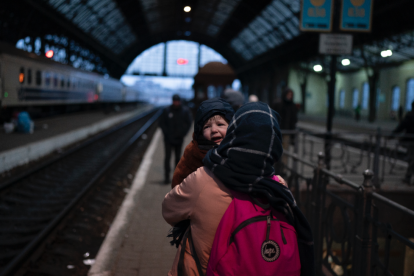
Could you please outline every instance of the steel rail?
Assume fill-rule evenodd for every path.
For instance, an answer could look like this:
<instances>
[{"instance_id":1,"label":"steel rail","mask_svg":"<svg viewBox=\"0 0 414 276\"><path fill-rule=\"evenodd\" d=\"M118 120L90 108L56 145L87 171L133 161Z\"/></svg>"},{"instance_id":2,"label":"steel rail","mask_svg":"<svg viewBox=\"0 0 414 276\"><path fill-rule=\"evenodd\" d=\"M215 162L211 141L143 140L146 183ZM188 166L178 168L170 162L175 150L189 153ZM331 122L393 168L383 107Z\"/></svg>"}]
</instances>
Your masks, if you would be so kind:
<instances>
[{"instance_id":1,"label":"steel rail","mask_svg":"<svg viewBox=\"0 0 414 276\"><path fill-rule=\"evenodd\" d=\"M0 272L0 276L6 276L10 273L15 271L18 265L20 265L29 254L34 250L36 246L42 242L59 223L71 210L80 200L98 179L106 172L131 145L135 143L138 138L158 119L162 112L162 109L159 109L133 136L129 140L118 152L117 154L113 156L85 186L81 192L52 220L25 248ZM140 119L154 111L155 110L151 110L144 115L139 117ZM118 127L117 130L121 128L122 127ZM129 125L128 123L123 126ZM135 119L134 122L137 120L139 119ZM105 136L104 134L101 138ZM109 132L113 133L114 131Z\"/></svg>"}]
</instances>

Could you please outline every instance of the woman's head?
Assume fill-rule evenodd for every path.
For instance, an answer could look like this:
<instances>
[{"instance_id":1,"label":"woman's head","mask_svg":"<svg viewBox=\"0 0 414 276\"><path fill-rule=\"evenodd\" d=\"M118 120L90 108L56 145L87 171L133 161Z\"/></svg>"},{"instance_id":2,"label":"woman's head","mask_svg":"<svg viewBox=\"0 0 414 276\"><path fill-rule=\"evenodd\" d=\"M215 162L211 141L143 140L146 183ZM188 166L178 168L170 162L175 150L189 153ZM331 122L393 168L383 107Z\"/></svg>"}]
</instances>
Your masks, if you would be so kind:
<instances>
[{"instance_id":1,"label":"woman's head","mask_svg":"<svg viewBox=\"0 0 414 276\"><path fill-rule=\"evenodd\" d=\"M235 114L228 127L226 136L217 149L217 155L233 170L242 173L249 171L254 174L267 176L274 172L273 163L278 161L283 153L282 140L279 124L279 115L266 104L261 102L256 102L243 105Z\"/></svg>"},{"instance_id":2,"label":"woman's head","mask_svg":"<svg viewBox=\"0 0 414 276\"><path fill-rule=\"evenodd\" d=\"M194 130L195 138L197 139L201 137L205 137L207 139L204 135L204 128L205 124L210 122L211 124L216 123L223 123L220 121L224 120L228 125L228 123L234 115L234 111L230 104L224 100L219 98L214 98L202 102L196 113L194 125ZM218 114L222 120L216 120Z\"/></svg>"}]
</instances>

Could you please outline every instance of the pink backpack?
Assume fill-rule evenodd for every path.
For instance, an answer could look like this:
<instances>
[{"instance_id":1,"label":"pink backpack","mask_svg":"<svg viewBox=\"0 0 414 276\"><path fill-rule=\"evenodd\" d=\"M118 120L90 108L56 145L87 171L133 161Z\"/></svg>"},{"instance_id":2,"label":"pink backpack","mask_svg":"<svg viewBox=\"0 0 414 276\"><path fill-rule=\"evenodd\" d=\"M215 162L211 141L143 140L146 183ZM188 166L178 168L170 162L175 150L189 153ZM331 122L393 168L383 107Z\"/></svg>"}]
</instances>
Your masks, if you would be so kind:
<instances>
[{"instance_id":1,"label":"pink backpack","mask_svg":"<svg viewBox=\"0 0 414 276\"><path fill-rule=\"evenodd\" d=\"M211 252L206 274L208 276L214 276L247 275L251 276L258 275L262 276L267 275L300 275L301 267L295 228L290 225L282 214L274 210L257 200L252 198L248 195L231 191L234 198L222 218L216 232ZM278 180L276 176L272 179Z\"/></svg>"}]
</instances>

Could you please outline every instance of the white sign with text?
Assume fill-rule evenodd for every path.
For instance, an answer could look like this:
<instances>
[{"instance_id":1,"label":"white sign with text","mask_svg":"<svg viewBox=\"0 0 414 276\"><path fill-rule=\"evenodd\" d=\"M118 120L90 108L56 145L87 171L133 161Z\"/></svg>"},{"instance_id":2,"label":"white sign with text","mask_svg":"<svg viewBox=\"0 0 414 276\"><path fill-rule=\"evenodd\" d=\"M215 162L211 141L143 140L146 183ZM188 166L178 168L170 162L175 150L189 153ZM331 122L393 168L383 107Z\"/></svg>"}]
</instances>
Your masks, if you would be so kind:
<instances>
[{"instance_id":1,"label":"white sign with text","mask_svg":"<svg viewBox=\"0 0 414 276\"><path fill-rule=\"evenodd\" d=\"M353 35L343 34L320 34L319 43L319 54L336 55L351 54L352 50Z\"/></svg>"}]
</instances>

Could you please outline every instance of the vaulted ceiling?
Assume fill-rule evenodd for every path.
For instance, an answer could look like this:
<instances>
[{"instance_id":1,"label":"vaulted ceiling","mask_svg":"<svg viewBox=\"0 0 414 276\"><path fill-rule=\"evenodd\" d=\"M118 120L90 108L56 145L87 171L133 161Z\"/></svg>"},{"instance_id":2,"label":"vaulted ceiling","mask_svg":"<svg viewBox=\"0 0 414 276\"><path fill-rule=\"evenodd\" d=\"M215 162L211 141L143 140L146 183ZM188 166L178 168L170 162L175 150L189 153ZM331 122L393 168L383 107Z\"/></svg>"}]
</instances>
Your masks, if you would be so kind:
<instances>
[{"instance_id":1,"label":"vaulted ceiling","mask_svg":"<svg viewBox=\"0 0 414 276\"><path fill-rule=\"evenodd\" d=\"M12 43L27 36L36 36L55 35L67 37L100 57L110 74L115 77L120 77L134 58L146 49L160 42L183 39L195 41L213 48L225 57L237 72L245 72L269 62L277 62L281 63L293 60L297 61L317 55L318 35L314 33L303 33L299 31L300 0L144 0L3 0L0 7L0 40ZM354 38L355 45L378 43L398 34L414 30L414 21L412 17L414 10L414 0L374 0L373 27L371 34L361 33ZM339 14L340 1L335 1L336 13ZM190 12L184 12L183 7L188 5L192 8Z\"/></svg>"}]
</instances>

